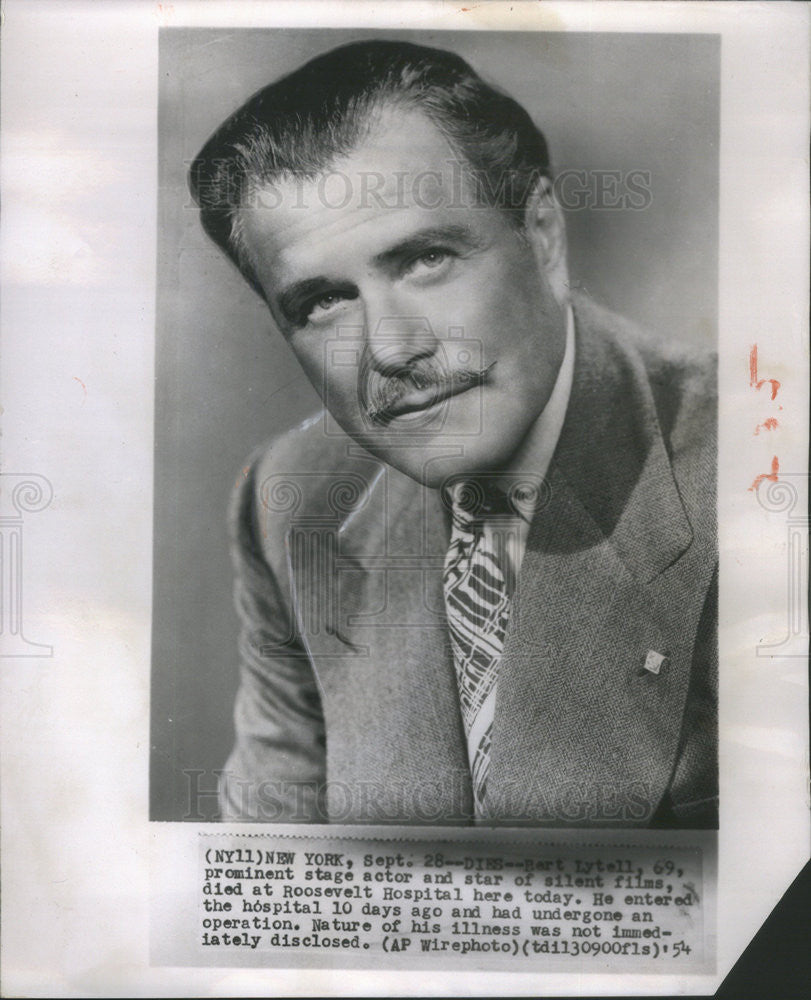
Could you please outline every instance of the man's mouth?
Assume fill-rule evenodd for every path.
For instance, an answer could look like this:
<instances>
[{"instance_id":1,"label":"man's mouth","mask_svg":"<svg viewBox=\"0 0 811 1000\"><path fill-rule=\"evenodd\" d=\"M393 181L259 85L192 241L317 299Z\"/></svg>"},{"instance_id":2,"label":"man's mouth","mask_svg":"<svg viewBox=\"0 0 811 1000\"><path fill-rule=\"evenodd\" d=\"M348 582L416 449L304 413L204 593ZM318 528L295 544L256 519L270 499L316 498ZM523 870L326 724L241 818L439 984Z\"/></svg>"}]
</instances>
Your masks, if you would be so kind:
<instances>
[{"instance_id":1,"label":"man's mouth","mask_svg":"<svg viewBox=\"0 0 811 1000\"><path fill-rule=\"evenodd\" d=\"M385 425L395 418L406 414L425 410L452 396L459 394L484 383L496 362L480 370L465 369L452 372L438 377L434 372L428 373L417 369L391 379L375 394L368 407L368 416L376 423Z\"/></svg>"}]
</instances>

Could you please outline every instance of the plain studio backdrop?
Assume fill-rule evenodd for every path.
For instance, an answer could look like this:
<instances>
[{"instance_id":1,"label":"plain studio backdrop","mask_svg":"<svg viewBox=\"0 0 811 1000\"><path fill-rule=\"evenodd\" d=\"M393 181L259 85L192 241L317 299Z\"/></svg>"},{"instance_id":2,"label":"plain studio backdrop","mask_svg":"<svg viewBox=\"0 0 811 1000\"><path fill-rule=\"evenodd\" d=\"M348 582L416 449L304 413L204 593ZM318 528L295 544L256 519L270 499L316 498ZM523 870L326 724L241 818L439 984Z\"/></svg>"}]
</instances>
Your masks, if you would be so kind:
<instances>
[{"instance_id":1,"label":"plain studio backdrop","mask_svg":"<svg viewBox=\"0 0 811 1000\"><path fill-rule=\"evenodd\" d=\"M156 399L151 818L158 820L216 818L215 797L209 794L190 809L190 788L213 790L233 742L232 711L238 678L237 633L225 524L228 497L250 451L319 408L319 401L271 320L266 307L204 235L185 182L189 164L213 130L255 91L320 53L350 41L380 36L456 50L487 80L507 91L526 107L548 139L554 172L589 171L589 190L566 213L572 282L602 303L657 333L700 347L715 347L717 310L719 39L709 35L309 30L169 29L160 34L158 303ZM614 177L625 178L636 170L649 177L649 200L643 209L601 207L594 201L601 171L612 201ZM583 175L575 175L569 190L572 202Z\"/></svg>"}]
</instances>

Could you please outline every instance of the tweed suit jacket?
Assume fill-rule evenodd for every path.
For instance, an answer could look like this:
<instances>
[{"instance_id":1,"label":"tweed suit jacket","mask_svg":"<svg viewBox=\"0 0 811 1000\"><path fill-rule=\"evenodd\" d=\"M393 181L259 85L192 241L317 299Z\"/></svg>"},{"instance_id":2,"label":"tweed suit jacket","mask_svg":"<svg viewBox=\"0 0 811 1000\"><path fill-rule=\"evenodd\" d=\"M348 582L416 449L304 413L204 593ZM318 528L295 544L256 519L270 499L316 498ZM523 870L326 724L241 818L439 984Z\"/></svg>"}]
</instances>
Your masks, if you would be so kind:
<instances>
[{"instance_id":1,"label":"tweed suit jacket","mask_svg":"<svg viewBox=\"0 0 811 1000\"><path fill-rule=\"evenodd\" d=\"M512 825L710 827L717 826L717 563L715 483L716 437L715 375L711 359L690 358L654 344L587 299L575 300L576 347L574 377L566 418L529 533L513 600L499 673L488 785L493 821ZM230 520L240 622L240 684L235 707L236 743L221 780L222 815L236 821L456 824L472 822L473 797L442 594L442 566L451 530L442 496L383 464L318 416L258 450L234 496Z\"/></svg>"}]
</instances>

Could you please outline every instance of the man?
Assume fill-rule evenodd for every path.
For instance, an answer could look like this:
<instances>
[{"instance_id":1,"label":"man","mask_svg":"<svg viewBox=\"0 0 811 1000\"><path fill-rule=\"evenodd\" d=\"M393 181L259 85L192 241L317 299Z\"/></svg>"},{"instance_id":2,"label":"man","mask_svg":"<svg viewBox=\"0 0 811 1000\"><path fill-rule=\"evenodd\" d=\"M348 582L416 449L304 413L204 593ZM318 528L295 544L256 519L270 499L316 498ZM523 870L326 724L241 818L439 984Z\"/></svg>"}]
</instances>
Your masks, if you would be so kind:
<instances>
[{"instance_id":1,"label":"man","mask_svg":"<svg viewBox=\"0 0 811 1000\"><path fill-rule=\"evenodd\" d=\"M192 167L191 182L205 229L258 292L325 404L326 411L257 452L234 500L232 527L242 632L236 744L221 781L222 812L230 819L319 822L484 823L614 826L714 826L717 813L714 468L714 380L710 365L661 349L592 303L569 293L564 222L554 199L545 139L520 105L484 83L457 55L408 44L374 41L337 48L256 94L211 137Z\"/></svg>"}]
</instances>

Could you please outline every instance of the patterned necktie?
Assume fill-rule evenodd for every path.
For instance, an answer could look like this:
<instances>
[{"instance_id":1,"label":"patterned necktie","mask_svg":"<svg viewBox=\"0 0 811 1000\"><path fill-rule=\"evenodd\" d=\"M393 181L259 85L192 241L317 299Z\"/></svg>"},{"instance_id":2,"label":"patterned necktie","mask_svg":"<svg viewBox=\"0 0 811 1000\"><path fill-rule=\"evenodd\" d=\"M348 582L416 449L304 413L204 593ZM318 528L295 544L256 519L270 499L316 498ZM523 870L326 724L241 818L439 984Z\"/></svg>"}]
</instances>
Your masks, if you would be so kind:
<instances>
[{"instance_id":1,"label":"patterned necktie","mask_svg":"<svg viewBox=\"0 0 811 1000\"><path fill-rule=\"evenodd\" d=\"M503 574L495 554L488 546L480 525L463 504L464 486L453 493L451 540L444 566L444 597L467 743L477 817L486 816L485 801L490 755L492 724L498 669L502 653L510 603Z\"/></svg>"}]
</instances>

